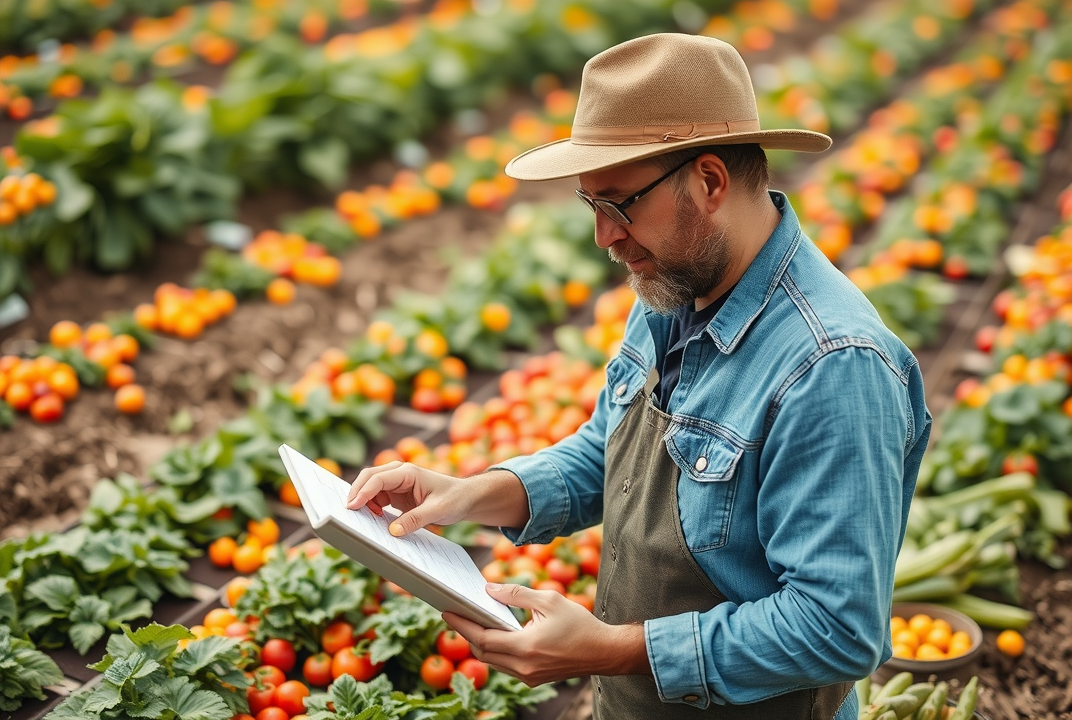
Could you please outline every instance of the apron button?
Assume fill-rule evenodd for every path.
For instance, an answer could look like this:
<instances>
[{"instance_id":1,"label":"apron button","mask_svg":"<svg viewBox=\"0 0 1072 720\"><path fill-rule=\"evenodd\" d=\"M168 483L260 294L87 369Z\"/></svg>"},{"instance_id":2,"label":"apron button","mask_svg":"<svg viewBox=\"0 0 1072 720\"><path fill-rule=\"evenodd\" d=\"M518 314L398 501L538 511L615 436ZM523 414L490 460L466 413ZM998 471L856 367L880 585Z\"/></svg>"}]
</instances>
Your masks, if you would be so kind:
<instances>
[{"instance_id":1,"label":"apron button","mask_svg":"<svg viewBox=\"0 0 1072 720\"><path fill-rule=\"evenodd\" d=\"M615 561L616 561L616 548L612 543L611 548L611 559Z\"/></svg>"},{"instance_id":2,"label":"apron button","mask_svg":"<svg viewBox=\"0 0 1072 720\"><path fill-rule=\"evenodd\" d=\"M630 481L626 480L623 484L622 490L623 494L629 493L628 492L630 485Z\"/></svg>"},{"instance_id":3,"label":"apron button","mask_svg":"<svg viewBox=\"0 0 1072 720\"><path fill-rule=\"evenodd\" d=\"M625 383L621 383L615 390L615 395L619 397L624 395L628 389L628 385Z\"/></svg>"},{"instance_id":4,"label":"apron button","mask_svg":"<svg viewBox=\"0 0 1072 720\"><path fill-rule=\"evenodd\" d=\"M707 467L708 463L707 459L701 455L696 461L694 465L695 469L699 472L702 472Z\"/></svg>"},{"instance_id":5,"label":"apron button","mask_svg":"<svg viewBox=\"0 0 1072 720\"><path fill-rule=\"evenodd\" d=\"M696 702L700 698L696 695L692 694L683 697L684 702Z\"/></svg>"}]
</instances>

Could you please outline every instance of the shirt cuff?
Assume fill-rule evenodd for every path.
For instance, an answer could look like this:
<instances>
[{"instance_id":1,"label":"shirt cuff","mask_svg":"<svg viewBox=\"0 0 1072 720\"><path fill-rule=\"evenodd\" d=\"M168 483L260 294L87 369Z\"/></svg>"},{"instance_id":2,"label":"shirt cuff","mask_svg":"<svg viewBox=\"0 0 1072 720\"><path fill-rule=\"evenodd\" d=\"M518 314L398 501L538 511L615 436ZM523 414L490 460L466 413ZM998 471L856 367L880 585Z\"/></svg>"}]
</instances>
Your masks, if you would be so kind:
<instances>
[{"instance_id":1,"label":"shirt cuff","mask_svg":"<svg viewBox=\"0 0 1072 720\"><path fill-rule=\"evenodd\" d=\"M721 700L711 694L707 687L702 646L700 642L699 613L692 612L678 615L652 619L645 622L645 643L659 697L663 702L688 704L701 709L707 708L711 703L724 704Z\"/></svg>"},{"instance_id":2,"label":"shirt cuff","mask_svg":"<svg viewBox=\"0 0 1072 720\"><path fill-rule=\"evenodd\" d=\"M521 481L527 493L530 521L522 528L499 528L514 544L548 543L560 534L561 529L567 524L569 512L569 490L563 477L556 465L535 455L513 458L488 469L501 469L514 473Z\"/></svg>"}]
</instances>

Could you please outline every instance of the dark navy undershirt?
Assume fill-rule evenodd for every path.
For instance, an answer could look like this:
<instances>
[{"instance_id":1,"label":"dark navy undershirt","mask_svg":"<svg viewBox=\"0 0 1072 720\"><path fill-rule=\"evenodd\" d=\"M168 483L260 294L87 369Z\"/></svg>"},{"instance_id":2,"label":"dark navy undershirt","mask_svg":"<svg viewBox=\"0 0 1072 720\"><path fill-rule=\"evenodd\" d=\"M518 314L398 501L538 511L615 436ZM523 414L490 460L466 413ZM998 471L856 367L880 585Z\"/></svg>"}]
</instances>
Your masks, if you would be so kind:
<instances>
[{"instance_id":1,"label":"dark navy undershirt","mask_svg":"<svg viewBox=\"0 0 1072 720\"><path fill-rule=\"evenodd\" d=\"M701 333L725 303L730 293L729 290L702 310L696 311L693 304L677 308L673 314L667 344L668 349L664 357L660 371L660 380L655 390L660 408L666 411L672 393L679 381L684 349L687 342Z\"/></svg>"}]
</instances>

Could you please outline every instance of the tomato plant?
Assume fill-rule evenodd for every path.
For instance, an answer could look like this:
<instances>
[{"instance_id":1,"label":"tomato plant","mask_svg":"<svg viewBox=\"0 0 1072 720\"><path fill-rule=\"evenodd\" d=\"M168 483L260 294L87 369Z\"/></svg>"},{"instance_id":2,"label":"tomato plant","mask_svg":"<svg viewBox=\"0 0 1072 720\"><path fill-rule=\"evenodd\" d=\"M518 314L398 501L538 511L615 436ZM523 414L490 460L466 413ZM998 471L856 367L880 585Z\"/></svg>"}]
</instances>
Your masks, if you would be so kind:
<instances>
[{"instance_id":1,"label":"tomato plant","mask_svg":"<svg viewBox=\"0 0 1072 720\"><path fill-rule=\"evenodd\" d=\"M299 680L288 680L278 687L275 694L275 702L277 706L285 711L290 716L306 712L304 699L310 695L309 688Z\"/></svg>"},{"instance_id":2,"label":"tomato plant","mask_svg":"<svg viewBox=\"0 0 1072 720\"><path fill-rule=\"evenodd\" d=\"M296 652L292 643L286 640L278 638L272 638L264 643L262 650L262 664L277 667L285 673L290 672L295 666L297 659Z\"/></svg>"},{"instance_id":3,"label":"tomato plant","mask_svg":"<svg viewBox=\"0 0 1072 720\"><path fill-rule=\"evenodd\" d=\"M436 647L441 655L454 662L459 662L467 658L471 655L471 650L469 642L462 636L454 630L444 630L437 636Z\"/></svg>"},{"instance_id":4,"label":"tomato plant","mask_svg":"<svg viewBox=\"0 0 1072 720\"><path fill-rule=\"evenodd\" d=\"M321 652L310 656L303 662L303 675L310 685L318 687L325 687L333 680L332 671L332 656L325 652Z\"/></svg>"},{"instance_id":5,"label":"tomato plant","mask_svg":"<svg viewBox=\"0 0 1072 720\"><path fill-rule=\"evenodd\" d=\"M455 669L454 664L444 656L437 654L427 656L421 665L420 672L421 679L428 685L436 690L444 690L449 688L451 677Z\"/></svg>"},{"instance_id":6,"label":"tomato plant","mask_svg":"<svg viewBox=\"0 0 1072 720\"><path fill-rule=\"evenodd\" d=\"M481 689L487 682L489 677L489 668L487 664L475 658L468 658L461 661L456 670L471 680L477 690Z\"/></svg>"}]
</instances>

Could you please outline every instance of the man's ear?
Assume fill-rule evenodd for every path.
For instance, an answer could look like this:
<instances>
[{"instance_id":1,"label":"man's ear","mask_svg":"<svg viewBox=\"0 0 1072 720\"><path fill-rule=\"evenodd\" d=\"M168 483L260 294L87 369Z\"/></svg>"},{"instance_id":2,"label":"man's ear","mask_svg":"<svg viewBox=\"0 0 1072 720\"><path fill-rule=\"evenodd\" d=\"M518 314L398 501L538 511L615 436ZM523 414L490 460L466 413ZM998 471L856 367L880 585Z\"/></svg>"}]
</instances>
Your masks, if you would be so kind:
<instances>
[{"instance_id":1,"label":"man's ear","mask_svg":"<svg viewBox=\"0 0 1072 720\"><path fill-rule=\"evenodd\" d=\"M725 165L721 158L711 153L707 153L698 157L698 167L701 173L703 195L703 207L710 213L717 211L723 204L730 187L730 178Z\"/></svg>"}]
</instances>

